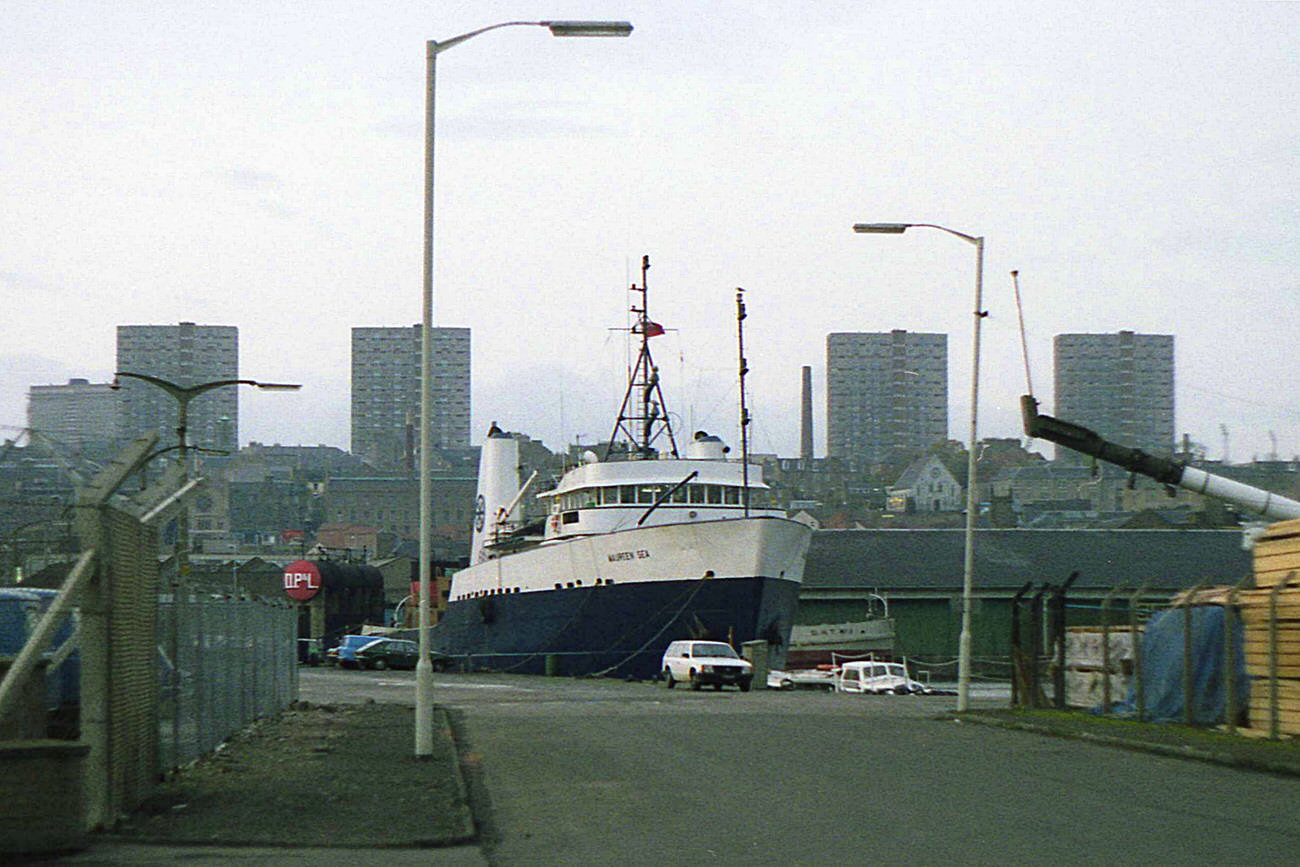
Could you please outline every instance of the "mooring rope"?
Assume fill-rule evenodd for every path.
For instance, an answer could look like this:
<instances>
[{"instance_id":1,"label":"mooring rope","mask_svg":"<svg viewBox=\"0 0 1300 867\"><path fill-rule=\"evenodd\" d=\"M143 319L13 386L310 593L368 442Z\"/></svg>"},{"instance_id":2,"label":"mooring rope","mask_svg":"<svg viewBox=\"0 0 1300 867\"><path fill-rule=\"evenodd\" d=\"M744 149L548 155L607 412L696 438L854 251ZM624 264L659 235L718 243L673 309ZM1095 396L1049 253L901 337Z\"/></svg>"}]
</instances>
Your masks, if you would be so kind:
<instances>
[{"instance_id":1,"label":"mooring rope","mask_svg":"<svg viewBox=\"0 0 1300 867\"><path fill-rule=\"evenodd\" d=\"M699 578L691 590L689 596L672 617L668 618L660 629L638 648L627 656L607 668L585 675L589 677L599 677L609 673L644 652L645 648L657 640L682 614L690 604L703 586L705 581L711 579ZM615 642L615 646L622 637L621 636ZM609 652L614 648L612 647L604 652ZM660 611L665 609L661 607Z\"/></svg>"},{"instance_id":2,"label":"mooring rope","mask_svg":"<svg viewBox=\"0 0 1300 867\"><path fill-rule=\"evenodd\" d=\"M559 627L542 645L546 646L551 644L574 624L585 608L588 602L594 597L595 592L586 595L566 622ZM539 657L547 655L548 651L544 650L539 650L528 655L514 664L505 668L495 668L489 670L496 673L507 673L514 670ZM596 585L590 589L594 590L603 585ZM491 651L495 653L504 654L504 651Z\"/></svg>"}]
</instances>

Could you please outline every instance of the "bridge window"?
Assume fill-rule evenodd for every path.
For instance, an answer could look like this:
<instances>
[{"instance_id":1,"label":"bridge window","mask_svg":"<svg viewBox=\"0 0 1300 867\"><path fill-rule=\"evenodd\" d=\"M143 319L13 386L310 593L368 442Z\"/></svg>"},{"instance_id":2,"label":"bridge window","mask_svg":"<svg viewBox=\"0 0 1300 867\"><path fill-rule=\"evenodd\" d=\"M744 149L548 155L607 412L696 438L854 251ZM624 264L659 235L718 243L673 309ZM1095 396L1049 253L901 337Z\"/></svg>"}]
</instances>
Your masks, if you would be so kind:
<instances>
[{"instance_id":1,"label":"bridge window","mask_svg":"<svg viewBox=\"0 0 1300 867\"><path fill-rule=\"evenodd\" d=\"M741 488L728 486L724 488L725 502L729 505L738 505L741 501Z\"/></svg>"}]
</instances>

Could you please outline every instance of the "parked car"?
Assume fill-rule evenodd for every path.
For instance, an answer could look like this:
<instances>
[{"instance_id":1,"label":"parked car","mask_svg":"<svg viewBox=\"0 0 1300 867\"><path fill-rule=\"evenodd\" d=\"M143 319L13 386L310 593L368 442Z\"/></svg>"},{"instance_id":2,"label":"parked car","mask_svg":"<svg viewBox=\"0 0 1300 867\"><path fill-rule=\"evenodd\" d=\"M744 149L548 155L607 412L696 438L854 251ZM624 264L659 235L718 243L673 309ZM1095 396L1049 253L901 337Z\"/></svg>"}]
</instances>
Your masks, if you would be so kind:
<instances>
[{"instance_id":1,"label":"parked car","mask_svg":"<svg viewBox=\"0 0 1300 867\"><path fill-rule=\"evenodd\" d=\"M358 667L355 657L355 653L358 649L378 640L382 640L383 636L355 634L347 634L340 637L339 642L336 647L331 649L326 655L327 661L335 663L342 667L349 668Z\"/></svg>"},{"instance_id":2,"label":"parked car","mask_svg":"<svg viewBox=\"0 0 1300 867\"><path fill-rule=\"evenodd\" d=\"M849 693L888 694L927 694L930 690L923 684L908 677L906 666L900 662L866 661L845 662L834 679L835 691Z\"/></svg>"},{"instance_id":3,"label":"parked car","mask_svg":"<svg viewBox=\"0 0 1300 867\"><path fill-rule=\"evenodd\" d=\"M665 651L661 664L662 676L668 688L673 688L677 682L689 683L694 690L699 690L704 684L712 684L718 691L726 684L736 685L743 691L750 691L754 671L750 662L740 657L731 646L723 642L683 640L672 642Z\"/></svg>"},{"instance_id":4,"label":"parked car","mask_svg":"<svg viewBox=\"0 0 1300 867\"><path fill-rule=\"evenodd\" d=\"M415 669L419 656L419 648L416 642L403 639L378 638L370 643L356 649L353 655L358 667L379 670L392 669ZM431 663L434 671L445 671L450 663L449 658L434 652L431 656Z\"/></svg>"}]
</instances>

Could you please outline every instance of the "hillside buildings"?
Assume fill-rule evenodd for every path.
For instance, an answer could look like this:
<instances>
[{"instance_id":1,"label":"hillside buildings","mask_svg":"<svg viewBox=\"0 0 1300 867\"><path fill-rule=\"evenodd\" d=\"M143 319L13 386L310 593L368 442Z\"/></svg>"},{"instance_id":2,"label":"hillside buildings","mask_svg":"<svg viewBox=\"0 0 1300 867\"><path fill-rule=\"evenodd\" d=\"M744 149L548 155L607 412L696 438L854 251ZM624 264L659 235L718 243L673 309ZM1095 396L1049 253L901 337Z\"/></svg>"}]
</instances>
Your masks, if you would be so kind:
<instances>
[{"instance_id":1,"label":"hillside buildings","mask_svg":"<svg viewBox=\"0 0 1300 867\"><path fill-rule=\"evenodd\" d=\"M214 381L239 378L238 329L233 326L206 326L183 322L173 326L147 325L123 325L117 327L117 353L116 370L150 375L186 387ZM124 377L120 380L122 435L130 439L151 431L158 431L161 443L174 443L178 411L177 400L157 387L139 380ZM194 398L188 406L188 440L191 445L234 453L239 445L238 424L239 388L216 388Z\"/></svg>"},{"instance_id":2,"label":"hillside buildings","mask_svg":"<svg viewBox=\"0 0 1300 867\"><path fill-rule=\"evenodd\" d=\"M1163 455L1171 454L1175 445L1174 342L1173 335L1139 334L1128 330L1110 334L1058 334L1054 341L1055 371L1055 416L1085 426L1116 443ZM1058 447L1056 459L1078 464L1088 460L1079 454Z\"/></svg>"},{"instance_id":3,"label":"hillside buildings","mask_svg":"<svg viewBox=\"0 0 1300 867\"><path fill-rule=\"evenodd\" d=\"M408 327L353 327L351 352L352 364L351 431L352 452L377 468L389 471L414 470L420 416L421 326ZM434 328L432 336L433 398L432 440L434 448L467 447L470 441L470 359L471 341L469 328Z\"/></svg>"},{"instance_id":4,"label":"hillside buildings","mask_svg":"<svg viewBox=\"0 0 1300 867\"><path fill-rule=\"evenodd\" d=\"M872 464L909 458L947 439L948 398L947 387L947 336L943 334L915 333L897 329L886 333L833 333L827 335L827 452L829 456Z\"/></svg>"}]
</instances>

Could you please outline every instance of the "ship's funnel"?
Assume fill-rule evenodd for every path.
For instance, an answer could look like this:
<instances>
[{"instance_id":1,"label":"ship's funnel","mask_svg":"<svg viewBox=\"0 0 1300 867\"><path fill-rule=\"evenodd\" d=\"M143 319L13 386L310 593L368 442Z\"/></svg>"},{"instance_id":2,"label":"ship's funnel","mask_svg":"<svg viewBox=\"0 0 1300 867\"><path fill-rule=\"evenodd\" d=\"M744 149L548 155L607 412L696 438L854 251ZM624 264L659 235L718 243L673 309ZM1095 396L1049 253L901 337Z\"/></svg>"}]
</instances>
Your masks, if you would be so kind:
<instances>
[{"instance_id":1,"label":"ship's funnel","mask_svg":"<svg viewBox=\"0 0 1300 867\"><path fill-rule=\"evenodd\" d=\"M724 460L726 454L729 450L720 438L702 431L697 431L685 450L685 458L699 460Z\"/></svg>"},{"instance_id":2,"label":"ship's funnel","mask_svg":"<svg viewBox=\"0 0 1300 867\"><path fill-rule=\"evenodd\" d=\"M481 450L470 563L478 563L486 559L485 546L493 542L504 530L518 525L518 519L522 511L522 505L516 501L519 493L519 455L518 440L496 429L495 425L484 441ZM502 514L505 509L512 509L508 514Z\"/></svg>"}]
</instances>

